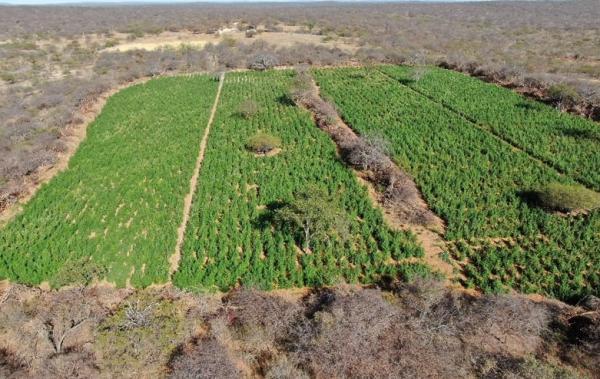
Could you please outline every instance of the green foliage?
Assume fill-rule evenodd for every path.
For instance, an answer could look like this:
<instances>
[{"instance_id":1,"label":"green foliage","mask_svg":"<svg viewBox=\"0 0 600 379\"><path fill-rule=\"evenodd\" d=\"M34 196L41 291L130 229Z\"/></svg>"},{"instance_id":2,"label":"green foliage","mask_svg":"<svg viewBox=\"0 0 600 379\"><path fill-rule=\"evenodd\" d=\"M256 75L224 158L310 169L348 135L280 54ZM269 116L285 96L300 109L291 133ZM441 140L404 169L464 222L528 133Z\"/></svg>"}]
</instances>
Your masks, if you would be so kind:
<instances>
[{"instance_id":1,"label":"green foliage","mask_svg":"<svg viewBox=\"0 0 600 379\"><path fill-rule=\"evenodd\" d=\"M600 194L596 192L579 185L566 185L558 183L551 183L539 189L533 191L536 199L542 207L552 210L571 212L572 211L589 211L600 207Z\"/></svg>"},{"instance_id":2,"label":"green foliage","mask_svg":"<svg viewBox=\"0 0 600 379\"><path fill-rule=\"evenodd\" d=\"M9 83L7 84L12 84L16 83L17 79L17 77L14 73L6 71L2 71L1 73L0 71L0 79L5 82Z\"/></svg>"},{"instance_id":3,"label":"green foliage","mask_svg":"<svg viewBox=\"0 0 600 379\"><path fill-rule=\"evenodd\" d=\"M212 288L226 290L240 284L261 288L278 288L332 284L342 280L353 283L375 283L386 277L396 279L421 275L428 271L427 267L402 262L403 258L424 256L411 233L393 231L386 227L381 212L372 207L366 191L337 157L335 147L328 136L315 127L309 113L283 100L294 78L292 71L227 73L219 106L211 132L187 229L179 269L173 277L174 285L193 290ZM282 205L294 203L294 195L314 187L334 199L341 216L349 226L348 239L333 235L326 242L315 238L309 252L303 251L302 242L292 230L273 226L273 211ZM255 159L247 154L246 141L260 131L279 137L285 147L281 153L269 159ZM261 112L249 120L236 116L238 105L246 98L252 98L261 107Z\"/></svg>"},{"instance_id":4,"label":"green foliage","mask_svg":"<svg viewBox=\"0 0 600 379\"><path fill-rule=\"evenodd\" d=\"M275 210L274 220L280 227L289 229L292 234L298 234L302 241L302 245L305 250L309 249L315 240L326 242L333 238L337 238L346 239L348 231L348 223L346 222L344 213L340 210L336 204L337 200L322 189L313 185L309 185L308 188L302 189L294 194L293 201Z\"/></svg>"},{"instance_id":5,"label":"green foliage","mask_svg":"<svg viewBox=\"0 0 600 379\"><path fill-rule=\"evenodd\" d=\"M142 287L168 280L168 257L173 253L176 242L176 232L181 220L181 212L198 152L198 142L203 134L218 85L207 76L195 77L165 78L128 88L111 97L95 122L88 127L87 136L69 163L69 168L40 189L20 214L0 230L0 277L30 284L51 280L66 263L88 259L98 266L107 270L106 279L123 287L129 277L132 285Z\"/></svg>"},{"instance_id":6,"label":"green foliage","mask_svg":"<svg viewBox=\"0 0 600 379\"><path fill-rule=\"evenodd\" d=\"M104 48L108 48L116 46L120 43L119 42L117 39L109 39L105 42L104 47Z\"/></svg>"},{"instance_id":7,"label":"green foliage","mask_svg":"<svg viewBox=\"0 0 600 379\"><path fill-rule=\"evenodd\" d=\"M264 154L269 152L277 148L281 147L281 139L272 135L263 132L259 132L248 139L246 143L246 148L251 151L258 154Z\"/></svg>"},{"instance_id":8,"label":"green foliage","mask_svg":"<svg viewBox=\"0 0 600 379\"><path fill-rule=\"evenodd\" d=\"M69 285L87 286L95 280L101 280L108 272L106 267L99 265L88 257L82 257L82 258L70 261L66 263L62 266L51 280L51 286L54 288L58 288Z\"/></svg>"},{"instance_id":9,"label":"green foliage","mask_svg":"<svg viewBox=\"0 0 600 379\"><path fill-rule=\"evenodd\" d=\"M560 112L549 106L526 98L508 89L488 84L477 79L457 72L435 68L430 68L425 76L417 82L411 80L411 68L399 66L381 66L382 71L439 103L463 115L507 141L570 176L585 185L600 191L600 162L598 125L592 121L565 113ZM569 96L570 91L562 86L558 86L553 89L557 96Z\"/></svg>"},{"instance_id":10,"label":"green foliage","mask_svg":"<svg viewBox=\"0 0 600 379\"><path fill-rule=\"evenodd\" d=\"M549 87L547 91L547 94L551 101L558 102L566 102L571 104L575 103L581 99L581 95L571 86L567 84L561 83L563 84L555 84Z\"/></svg>"},{"instance_id":11,"label":"green foliage","mask_svg":"<svg viewBox=\"0 0 600 379\"><path fill-rule=\"evenodd\" d=\"M250 99L245 99L245 100L241 102L238 108L238 114L242 117L248 119L249 119L256 115L259 111L260 110L258 104L254 101Z\"/></svg>"},{"instance_id":12,"label":"green foliage","mask_svg":"<svg viewBox=\"0 0 600 379\"><path fill-rule=\"evenodd\" d=\"M586 177L589 183L598 183L598 140L587 139L580 144L569 142L567 137L558 136L558 125L563 123L582 131L589 129L589 122L566 115L542 104L527 101L515 94L461 75L433 68L417 82L410 78L411 68L386 66L365 74L365 70L353 68L315 70L315 75L323 94L332 98L346 121L361 134L376 131L382 132L391 144L395 160L411 173L429 205L447 222L446 238L455 243L451 254L458 259L467 259L464 271L467 286L475 286L490 292L499 292L513 287L525 292L539 292L567 300L588 294L600 294L600 212L596 210L576 217L561 217L530 205L522 193L531 188L540 188L552 183L571 186ZM561 163L569 175L563 175L537 159L549 148L556 153L543 156ZM519 143L532 142L526 152L515 149L498 139L498 134L507 139L512 132ZM469 122L475 117L487 117L484 122L495 125L493 129ZM492 243L497 237L514 242Z\"/></svg>"}]
</instances>

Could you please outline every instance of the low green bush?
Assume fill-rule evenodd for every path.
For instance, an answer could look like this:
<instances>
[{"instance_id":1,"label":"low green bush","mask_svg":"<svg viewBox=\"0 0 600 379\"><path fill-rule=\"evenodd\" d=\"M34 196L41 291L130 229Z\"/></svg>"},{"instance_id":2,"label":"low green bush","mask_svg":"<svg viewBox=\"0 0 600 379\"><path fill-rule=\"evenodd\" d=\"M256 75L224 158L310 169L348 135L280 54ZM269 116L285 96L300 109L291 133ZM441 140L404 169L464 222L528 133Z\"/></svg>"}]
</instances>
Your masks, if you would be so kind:
<instances>
[{"instance_id":1,"label":"low green bush","mask_svg":"<svg viewBox=\"0 0 600 379\"><path fill-rule=\"evenodd\" d=\"M16 83L17 79L16 75L10 72L0 72L0 80L1 80L10 84L12 84Z\"/></svg>"},{"instance_id":2,"label":"low green bush","mask_svg":"<svg viewBox=\"0 0 600 379\"><path fill-rule=\"evenodd\" d=\"M271 135L263 132L259 132L248 139L246 144L246 148L251 151L258 154L265 154L281 146L281 142L280 138Z\"/></svg>"},{"instance_id":3,"label":"low green bush","mask_svg":"<svg viewBox=\"0 0 600 379\"><path fill-rule=\"evenodd\" d=\"M548 88L547 94L551 101L555 102L560 103L574 104L581 100L581 96L576 89L569 85L565 84L555 84Z\"/></svg>"},{"instance_id":4,"label":"low green bush","mask_svg":"<svg viewBox=\"0 0 600 379\"><path fill-rule=\"evenodd\" d=\"M558 183L551 183L534 191L535 197L539 205L547 209L570 212L571 211L592 210L600 207L600 194L596 192L579 185L566 185Z\"/></svg>"}]
</instances>

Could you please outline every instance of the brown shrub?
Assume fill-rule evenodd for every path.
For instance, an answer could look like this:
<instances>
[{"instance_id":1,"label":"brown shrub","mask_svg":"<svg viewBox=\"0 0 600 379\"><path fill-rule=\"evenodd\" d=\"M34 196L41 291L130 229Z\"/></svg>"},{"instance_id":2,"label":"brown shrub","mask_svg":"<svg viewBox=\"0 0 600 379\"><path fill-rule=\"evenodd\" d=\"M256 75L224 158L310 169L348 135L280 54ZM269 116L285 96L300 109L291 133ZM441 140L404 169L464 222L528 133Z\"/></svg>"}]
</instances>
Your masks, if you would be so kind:
<instances>
[{"instance_id":1,"label":"brown shrub","mask_svg":"<svg viewBox=\"0 0 600 379\"><path fill-rule=\"evenodd\" d=\"M169 364L171 372L169 378L176 379L199 378L205 378L236 379L241 377L241 373L228 356L228 351L215 338L205 337L185 346L181 349L172 358Z\"/></svg>"},{"instance_id":2,"label":"brown shrub","mask_svg":"<svg viewBox=\"0 0 600 379\"><path fill-rule=\"evenodd\" d=\"M26 364L15 353L4 348L0 348L0 377L8 379L23 378L27 376L27 371Z\"/></svg>"},{"instance_id":3,"label":"brown shrub","mask_svg":"<svg viewBox=\"0 0 600 379\"><path fill-rule=\"evenodd\" d=\"M273 345L277 340L285 337L290 324L301 312L301 308L298 304L286 301L279 297L253 289L247 288L243 288L232 291L225 299L226 308L229 312L228 316L234 328L242 338L249 333L255 333L259 331L264 334L265 339L264 343Z\"/></svg>"},{"instance_id":4,"label":"brown shrub","mask_svg":"<svg viewBox=\"0 0 600 379\"><path fill-rule=\"evenodd\" d=\"M382 298L380 290L362 290L344 289L336 292L313 295L310 302L317 310L312 317L312 321L299 324L294 332L294 342L291 358L317 377L378 377L389 375L394 364L390 359L388 347L381 341L390 330L395 318L394 307Z\"/></svg>"}]
</instances>

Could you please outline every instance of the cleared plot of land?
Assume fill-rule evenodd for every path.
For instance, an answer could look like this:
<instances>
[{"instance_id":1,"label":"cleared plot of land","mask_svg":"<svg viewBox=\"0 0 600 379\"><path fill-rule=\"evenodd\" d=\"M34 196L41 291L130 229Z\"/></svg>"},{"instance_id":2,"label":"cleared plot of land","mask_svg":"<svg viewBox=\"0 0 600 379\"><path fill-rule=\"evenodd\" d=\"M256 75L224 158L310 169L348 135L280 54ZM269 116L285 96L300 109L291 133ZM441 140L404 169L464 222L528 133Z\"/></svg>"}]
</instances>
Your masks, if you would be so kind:
<instances>
[{"instance_id":1,"label":"cleared plot of land","mask_svg":"<svg viewBox=\"0 0 600 379\"><path fill-rule=\"evenodd\" d=\"M387 277L404 277L429 271L422 264L409 263L406 258L423 256L423 252L410 233L393 231L385 226L381 213L372 207L365 190L337 157L335 147L328 136L315 127L309 113L296 107L285 95L294 74L288 71L227 74L220 103L205 155L178 271L173 278L175 284L184 288L214 287L226 289L241 283L267 288L328 284L341 280L368 283ZM308 250L303 250L297 236L279 229L268 222L272 210L292 200L295 192L313 185L332 194L350 225L349 239L334 238L327 243L318 241ZM259 132L268 133L281 140L281 151L275 156L258 156L245 148L248 139ZM238 107L248 99L256 102L259 111L250 118L240 117Z\"/></svg>"},{"instance_id":2,"label":"cleared plot of land","mask_svg":"<svg viewBox=\"0 0 600 379\"><path fill-rule=\"evenodd\" d=\"M463 261L468 285L494 291L512 287L528 292L539 292L565 299L589 293L598 294L600 286L600 212L594 211L586 215L568 218L548 213L528 203L524 192L550 182L573 183L573 179L563 175L541 162L501 141L487 131L481 129L456 113L418 93L374 69L338 69L334 70L317 70L315 74L324 96L332 98L349 124L360 133L382 131L393 144L396 161L412 174L432 209L447 221L447 239L454 244L453 254Z\"/></svg>"},{"instance_id":3,"label":"cleared plot of land","mask_svg":"<svg viewBox=\"0 0 600 379\"><path fill-rule=\"evenodd\" d=\"M553 108L526 98L510 90L489 84L457 72L434 68L428 69L419 80L412 79L413 70L407 67L391 66L382 66L382 71L449 108L461 114L502 138L586 185L600 191L600 126L592 121L565 113L558 112Z\"/></svg>"},{"instance_id":4,"label":"cleared plot of land","mask_svg":"<svg viewBox=\"0 0 600 379\"><path fill-rule=\"evenodd\" d=\"M218 82L207 76L192 77L160 79L126 89L110 98L101 114L89 128L87 137L70 161L68 170L60 174L40 190L15 219L0 231L0 277L31 284L52 280L66 263L89 259L108 270L106 279L123 287L129 278L132 285L143 286L166 281L168 276L168 258L175 248L177 227L181 221L181 211L198 151L198 142L206 125Z\"/></svg>"},{"instance_id":5,"label":"cleared plot of land","mask_svg":"<svg viewBox=\"0 0 600 379\"><path fill-rule=\"evenodd\" d=\"M324 39L324 36L306 33L284 32L262 32L257 34L251 38L247 38L244 32L235 30L220 34L196 34L189 32L164 32L158 35L150 35L138 38L132 41L122 40L115 46L103 49L103 51L127 51L139 49L148 50L155 50L163 48L178 48L184 46L190 46L201 48L210 43L217 44L225 41L229 43L235 43L239 42L248 43L258 41L270 44L279 47L290 47L296 44L311 44L333 48L337 48L349 52L354 52L359 48L349 38L328 39Z\"/></svg>"}]
</instances>

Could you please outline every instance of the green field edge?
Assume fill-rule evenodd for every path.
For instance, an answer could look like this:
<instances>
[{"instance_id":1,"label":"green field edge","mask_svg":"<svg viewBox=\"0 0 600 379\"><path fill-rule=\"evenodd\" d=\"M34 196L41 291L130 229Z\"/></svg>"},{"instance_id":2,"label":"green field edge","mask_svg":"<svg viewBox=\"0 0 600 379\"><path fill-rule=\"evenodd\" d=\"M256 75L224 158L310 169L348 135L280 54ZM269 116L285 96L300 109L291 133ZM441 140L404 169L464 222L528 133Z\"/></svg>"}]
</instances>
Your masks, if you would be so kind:
<instances>
[{"instance_id":1,"label":"green field edge","mask_svg":"<svg viewBox=\"0 0 600 379\"><path fill-rule=\"evenodd\" d=\"M456 254L456 248L464 246L470 249L469 245L483 243L481 246L477 247L479 257L491 256L493 252L501 252L503 248L512 249L520 249L522 253L526 254L528 250L532 248L527 246L534 245L534 251L539 246L545 249L555 249L563 254L569 254L573 253L578 255L577 248L572 245L571 232L565 234L559 233L553 237L551 241L546 241L544 235L517 235L507 238L504 236L489 236L478 238L458 239L446 240L452 245L448 251L456 260L460 261L458 254ZM532 287L529 283L511 284L511 279L499 286L485 288L484 283L479 283L482 285L474 285L467 280L460 282L470 288L476 287L487 292L504 292L508 289L504 285L515 288L524 293L536 293L558 298L567 301L576 301L580 296L572 292L573 290L558 288L543 289L538 287ZM476 125L471 125L475 130L487 134L499 143L503 143L513 150L518 150L530 159L530 161L541 168L552 171L566 178L575 179L548 165L532 156L521 149L502 139L487 130ZM470 121L466 124L475 124L457 112L444 106L438 102L400 82L401 87L412 92L417 96L426 99L433 105L442 109L446 109L459 116L465 121ZM593 224L598 221L596 211L589 214L578 217L572 222L575 224ZM598 288L588 288L583 283L579 290L584 294L589 293L598 294ZM474 272L467 262L463 262L461 269L462 273ZM397 78L392 77L378 69L377 71L388 79L394 82L398 82ZM349 127L358 132L342 111L342 117ZM500 244L496 245L494 240L505 240L503 239L514 240L506 245ZM592 274L589 278L592 282L597 279L597 275ZM588 275L590 274L589 269L594 268L593 261L588 263L591 267L588 268ZM328 98L335 99L337 95L327 94ZM553 267L564 267L560 262L556 262L557 266ZM322 72L335 71L328 69L321 69ZM599 238L596 232L595 237L586 236L585 238ZM579 233L578 229L574 229L572 233ZM491 284L497 285L500 282L494 281ZM577 278L580 273L572 273ZM546 260L543 256L541 259ZM489 280L493 279L492 275ZM444 217L440 216L446 221Z\"/></svg>"},{"instance_id":2,"label":"green field edge","mask_svg":"<svg viewBox=\"0 0 600 379\"><path fill-rule=\"evenodd\" d=\"M461 117L470 124L480 130L486 132L498 140L509 145L511 147L527 154L533 160L555 171L560 175L568 177L572 179L581 185L591 190L596 191L594 184L589 182L578 176L572 175L564 170L555 163L537 154L530 149L524 146L520 146L517 142L496 132L487 124L479 121L456 108L442 101L436 99L432 96L412 86L403 83L402 79L397 78L382 70L377 70L392 80L396 81L400 85L414 92L443 107Z\"/></svg>"},{"instance_id":3,"label":"green field edge","mask_svg":"<svg viewBox=\"0 0 600 379\"><path fill-rule=\"evenodd\" d=\"M9 261L7 249L2 250L9 229L25 238L26 234L23 229L19 231L14 228L24 228L28 225L23 223L23 218L30 218L27 213L39 202L41 197L47 197L47 192L55 192L54 187L65 181L65 176L74 175L74 170L79 170L78 165L90 158L81 156L89 150L94 150L100 141L89 141L106 132L106 128L99 130L100 125L104 126L108 123L104 119L114 118L113 113L123 114L124 105L122 100L132 96L131 91L148 91L153 87L166 86L165 82L178 81L184 81L189 84L170 85L170 92L175 93L183 91L177 87L186 88L190 87L203 88L198 91L201 97L206 91L215 92L217 87L209 83L213 80L212 75L204 73L191 74L169 75L155 77L141 83L132 83L108 97L105 104L93 120L87 125L85 138L81 140L78 147L69 158L67 168L53 176L47 183L42 184L34 196L22 205L22 209L0 227L0 280L12 283L17 283L45 288L59 288L82 284L89 285L108 285L120 288L126 287L143 288L153 285L162 285L168 283L168 278L166 273L168 269L167 259L174 249L175 241L172 248L156 250L151 255L159 254L166 261L158 274L144 273L144 268L151 267L153 258L147 262L134 261L135 270L127 271L121 270L113 275L111 267L119 262L113 261L107 262L102 258L103 254L99 255L91 250L84 254L69 250L66 244L64 248L65 252L55 257L56 267L51 274L37 273L35 267L38 254L32 254L23 248L21 255L26 255L33 259L28 263L24 263L25 271L21 273L16 273L21 265L13 264ZM89 274L85 266L89 263L95 267L91 270L98 269L97 265L103 265L108 271L101 270L106 273L96 277L86 283L72 282L57 284L56 275L63 269L70 265L69 271L81 271L76 273L77 279L91 279L83 277ZM191 98L194 106L186 108L183 112L193 113L194 108L202 109L202 98ZM204 130L206 122L199 122L193 119L190 124L198 124L197 133L201 134ZM177 206L173 208L179 220L181 206ZM140 119L137 110L129 114L135 119ZM192 170L189 175L184 175L188 184L192 175ZM183 195L176 200L183 207ZM172 121L182 126L182 121L174 121L178 118L174 116ZM203 116L202 110L197 110L200 118L208 118ZM178 110L173 110L172 115L178 114ZM177 225L172 232L175 237ZM185 127L193 132L192 126ZM211 102L214 97L214 93L210 96ZM31 279L24 278L31 274ZM164 178L158 178L159 183ZM14 250L8 245L9 250ZM60 226L56 230L60 232ZM43 240L50 238L45 236ZM157 106L154 111L161 107ZM141 96L137 94L134 98Z\"/></svg>"}]
</instances>

